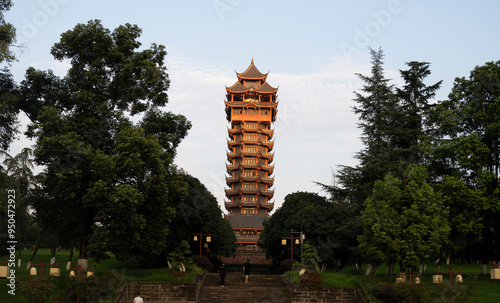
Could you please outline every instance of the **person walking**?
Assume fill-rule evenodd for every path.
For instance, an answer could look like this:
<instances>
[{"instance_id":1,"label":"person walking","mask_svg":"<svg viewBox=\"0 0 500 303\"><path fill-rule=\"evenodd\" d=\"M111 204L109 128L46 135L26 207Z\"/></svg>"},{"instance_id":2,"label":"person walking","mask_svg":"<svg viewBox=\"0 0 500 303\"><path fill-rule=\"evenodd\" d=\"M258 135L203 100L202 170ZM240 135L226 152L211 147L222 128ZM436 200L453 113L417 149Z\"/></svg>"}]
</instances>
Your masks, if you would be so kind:
<instances>
[{"instance_id":1,"label":"person walking","mask_svg":"<svg viewBox=\"0 0 500 303\"><path fill-rule=\"evenodd\" d=\"M225 285L225 277L227 273L224 261L219 268L220 283L221 287L224 287Z\"/></svg>"},{"instance_id":2,"label":"person walking","mask_svg":"<svg viewBox=\"0 0 500 303\"><path fill-rule=\"evenodd\" d=\"M134 298L133 303L144 303L143 299L141 297L141 293L139 290L137 293L137 296Z\"/></svg>"},{"instance_id":3,"label":"person walking","mask_svg":"<svg viewBox=\"0 0 500 303\"><path fill-rule=\"evenodd\" d=\"M250 273L251 265L250 261L248 258L247 261L244 265L243 267L243 271L245 276L245 283L248 283L248 278Z\"/></svg>"}]
</instances>

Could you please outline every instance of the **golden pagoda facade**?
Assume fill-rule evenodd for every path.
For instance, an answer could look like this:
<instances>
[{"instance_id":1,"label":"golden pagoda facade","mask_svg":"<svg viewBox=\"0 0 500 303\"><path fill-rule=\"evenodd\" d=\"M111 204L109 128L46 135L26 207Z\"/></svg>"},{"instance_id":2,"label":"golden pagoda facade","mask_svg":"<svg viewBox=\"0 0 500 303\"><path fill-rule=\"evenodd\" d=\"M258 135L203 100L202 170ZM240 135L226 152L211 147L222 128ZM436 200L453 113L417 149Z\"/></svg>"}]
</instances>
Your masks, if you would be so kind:
<instances>
[{"instance_id":1,"label":"golden pagoda facade","mask_svg":"<svg viewBox=\"0 0 500 303\"><path fill-rule=\"evenodd\" d=\"M227 153L228 162L226 166L228 175L226 181L228 188L225 192L227 199L225 206L230 214L266 215L273 209L274 204L271 200L274 194L272 187L274 182L273 172L274 168L273 160L274 156L273 150L274 144L273 138L274 132L272 126L276 119L277 109L277 89L268 84L266 80L268 74L261 73L256 67L252 59L250 66L242 73L236 73L238 80L231 86L226 88L226 95L225 106L227 119L230 124L228 131L229 138L227 142L229 151Z\"/></svg>"}]
</instances>

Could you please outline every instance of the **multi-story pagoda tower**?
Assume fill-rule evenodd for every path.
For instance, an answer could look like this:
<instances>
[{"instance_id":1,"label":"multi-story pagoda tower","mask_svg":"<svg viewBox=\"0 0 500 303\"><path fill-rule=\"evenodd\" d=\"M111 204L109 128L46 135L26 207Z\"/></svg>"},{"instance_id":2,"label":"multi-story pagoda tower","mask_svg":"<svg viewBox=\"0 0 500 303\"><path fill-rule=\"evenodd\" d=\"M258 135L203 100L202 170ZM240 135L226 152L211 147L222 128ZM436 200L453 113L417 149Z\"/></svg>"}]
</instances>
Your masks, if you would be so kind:
<instances>
[{"instance_id":1,"label":"multi-story pagoda tower","mask_svg":"<svg viewBox=\"0 0 500 303\"><path fill-rule=\"evenodd\" d=\"M250 66L242 73L236 73L237 81L231 86L226 88L227 93L225 102L227 119L230 124L227 157L228 161L226 182L229 188L225 191L227 199L225 206L229 213L226 217L228 218L236 235L239 246L237 253L239 256L237 261L244 261L249 251L258 250L257 245L258 238L263 227L263 222L273 208L274 204L271 200L274 194L272 187L274 182L273 172L274 168L273 161L274 155L272 151L274 146L272 125L275 121L277 112L277 90L266 82L267 75L260 72L256 67L252 59Z\"/></svg>"}]
</instances>

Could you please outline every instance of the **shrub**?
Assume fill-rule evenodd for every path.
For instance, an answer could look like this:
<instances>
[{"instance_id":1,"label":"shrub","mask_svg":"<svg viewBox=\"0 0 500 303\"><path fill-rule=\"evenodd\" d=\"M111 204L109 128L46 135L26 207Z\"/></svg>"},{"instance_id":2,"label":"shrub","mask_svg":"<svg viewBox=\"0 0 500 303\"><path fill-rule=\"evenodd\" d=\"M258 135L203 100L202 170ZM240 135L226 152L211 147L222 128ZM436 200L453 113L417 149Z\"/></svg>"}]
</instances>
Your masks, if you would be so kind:
<instances>
[{"instance_id":1,"label":"shrub","mask_svg":"<svg viewBox=\"0 0 500 303\"><path fill-rule=\"evenodd\" d=\"M293 264L297 262L297 260L288 259L284 259L280 264L279 268L279 272L283 274L284 273L287 271L288 271L292 270Z\"/></svg>"},{"instance_id":2,"label":"shrub","mask_svg":"<svg viewBox=\"0 0 500 303\"><path fill-rule=\"evenodd\" d=\"M291 271L286 271L284 275L286 279L288 282L289 283L293 285L299 285L300 281L300 277L298 273L299 272Z\"/></svg>"},{"instance_id":3,"label":"shrub","mask_svg":"<svg viewBox=\"0 0 500 303\"><path fill-rule=\"evenodd\" d=\"M193 263L206 270L210 272L211 271L215 268L214 267L207 257L196 255L191 256Z\"/></svg>"},{"instance_id":4,"label":"shrub","mask_svg":"<svg viewBox=\"0 0 500 303\"><path fill-rule=\"evenodd\" d=\"M301 287L308 289L316 289L320 287L322 283L322 279L319 273L317 272L309 272L300 276L300 283Z\"/></svg>"},{"instance_id":5,"label":"shrub","mask_svg":"<svg viewBox=\"0 0 500 303\"><path fill-rule=\"evenodd\" d=\"M20 283L20 292L26 296L29 302L39 302L40 300L45 301L49 299L55 288L54 282L54 278L49 276L50 277L39 278L41 277L30 277L25 281Z\"/></svg>"}]
</instances>

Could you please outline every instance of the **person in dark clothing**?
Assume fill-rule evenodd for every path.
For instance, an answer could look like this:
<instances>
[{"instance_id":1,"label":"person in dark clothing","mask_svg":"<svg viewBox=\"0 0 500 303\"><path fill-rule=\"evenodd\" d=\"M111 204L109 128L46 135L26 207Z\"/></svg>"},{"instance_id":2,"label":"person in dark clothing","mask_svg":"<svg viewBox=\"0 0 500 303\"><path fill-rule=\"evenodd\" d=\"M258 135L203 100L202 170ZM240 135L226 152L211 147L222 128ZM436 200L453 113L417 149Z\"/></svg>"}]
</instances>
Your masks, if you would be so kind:
<instances>
[{"instance_id":1,"label":"person in dark clothing","mask_svg":"<svg viewBox=\"0 0 500 303\"><path fill-rule=\"evenodd\" d=\"M245 276L245 283L248 283L248 278L250 273L251 265L250 261L248 258L247 261L244 265L243 267L243 271Z\"/></svg>"},{"instance_id":2,"label":"person in dark clothing","mask_svg":"<svg viewBox=\"0 0 500 303\"><path fill-rule=\"evenodd\" d=\"M221 287L224 287L225 283L225 277L227 273L225 266L225 265L224 261L219 268L220 282Z\"/></svg>"}]
</instances>

